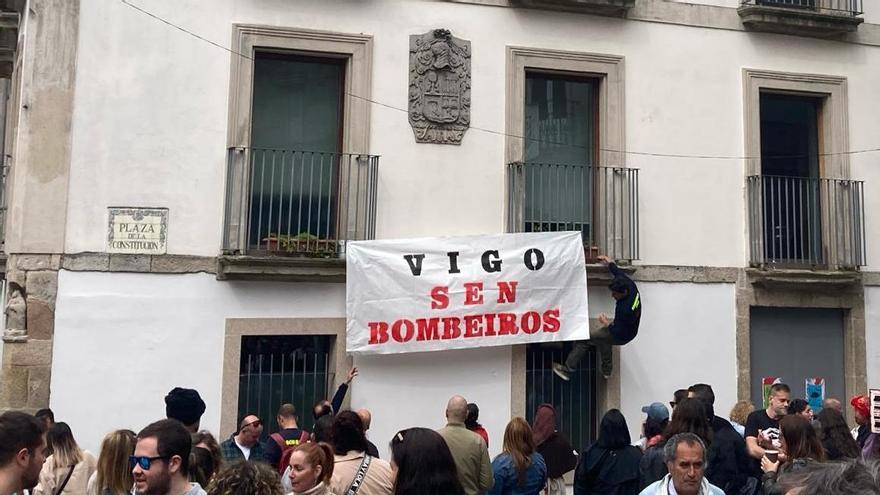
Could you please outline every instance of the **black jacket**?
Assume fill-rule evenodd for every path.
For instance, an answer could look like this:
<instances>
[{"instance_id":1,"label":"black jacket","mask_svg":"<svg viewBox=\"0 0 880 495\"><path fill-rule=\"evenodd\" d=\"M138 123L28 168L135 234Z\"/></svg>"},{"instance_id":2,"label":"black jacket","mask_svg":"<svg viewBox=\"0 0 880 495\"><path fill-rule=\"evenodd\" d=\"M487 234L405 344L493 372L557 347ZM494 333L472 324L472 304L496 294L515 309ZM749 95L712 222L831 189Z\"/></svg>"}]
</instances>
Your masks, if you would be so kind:
<instances>
[{"instance_id":1,"label":"black jacket","mask_svg":"<svg viewBox=\"0 0 880 495\"><path fill-rule=\"evenodd\" d=\"M594 445L581 455L576 469L574 483L574 495L637 495L639 491L639 465L642 455L640 450L633 446L627 446L616 449L607 449Z\"/></svg>"},{"instance_id":2,"label":"black jacket","mask_svg":"<svg viewBox=\"0 0 880 495\"><path fill-rule=\"evenodd\" d=\"M706 479L714 485L720 488L727 494L737 494L741 488L746 482L750 468L749 458L746 449L745 441L728 421L715 415L712 421L713 436L712 441L708 449L708 464L705 474Z\"/></svg>"},{"instance_id":3,"label":"black jacket","mask_svg":"<svg viewBox=\"0 0 880 495\"><path fill-rule=\"evenodd\" d=\"M609 332L617 343L621 345L628 343L636 337L638 330L642 309L640 297L636 284L616 264L612 263L608 267L610 272L616 278L622 279L626 282L627 292L627 296L621 299L616 302L614 321L608 327Z\"/></svg>"},{"instance_id":4,"label":"black jacket","mask_svg":"<svg viewBox=\"0 0 880 495\"><path fill-rule=\"evenodd\" d=\"M554 432L542 443L535 450L543 456L547 469L548 479L554 479L559 478L576 467L578 457L574 454L574 450L568 440L557 432Z\"/></svg>"},{"instance_id":5,"label":"black jacket","mask_svg":"<svg viewBox=\"0 0 880 495\"><path fill-rule=\"evenodd\" d=\"M640 462L640 490L663 478L669 472L664 457L664 449L665 443L660 443L646 449Z\"/></svg>"}]
</instances>

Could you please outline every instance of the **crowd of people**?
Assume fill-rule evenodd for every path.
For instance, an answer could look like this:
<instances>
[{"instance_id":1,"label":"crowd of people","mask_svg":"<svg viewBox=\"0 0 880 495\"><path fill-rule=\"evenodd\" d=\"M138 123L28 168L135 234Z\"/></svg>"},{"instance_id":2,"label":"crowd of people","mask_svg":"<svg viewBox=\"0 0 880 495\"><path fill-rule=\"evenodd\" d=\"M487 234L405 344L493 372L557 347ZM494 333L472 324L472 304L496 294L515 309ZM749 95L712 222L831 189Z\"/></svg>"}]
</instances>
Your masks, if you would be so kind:
<instances>
[{"instance_id":1,"label":"crowd of people","mask_svg":"<svg viewBox=\"0 0 880 495\"><path fill-rule=\"evenodd\" d=\"M488 433L479 422L479 407L460 396L450 397L445 411L446 425L438 430L416 427L400 430L389 441L390 460L381 459L377 447L366 438L373 417L368 410L340 410L346 391L357 370L353 369L332 400L321 400L313 406L313 431L301 429L295 404L279 405L276 431L263 440L263 419L247 414L230 437L221 442L199 426L206 405L196 390L175 388L166 395L166 416L137 432L119 429L105 435L98 458L79 447L68 424L56 421L50 409L32 415L11 410L0 415L0 495L48 494L57 495L251 495L560 495L566 493L565 474L574 471L574 494L667 495L880 494L880 435L870 432L870 406L866 395L851 399L857 426L850 432L839 401L829 398L815 417L807 400L792 398L790 388L782 383L771 386L767 408L755 411L749 402L737 403L726 419L715 415L713 387L702 383L675 392L670 409L658 401L643 408L642 437L633 443L627 423L620 410L611 409L601 418L596 441L578 453L557 425L561 424L552 404L538 406L531 425L522 417L513 417L504 429L501 454L490 460Z\"/></svg>"}]
</instances>

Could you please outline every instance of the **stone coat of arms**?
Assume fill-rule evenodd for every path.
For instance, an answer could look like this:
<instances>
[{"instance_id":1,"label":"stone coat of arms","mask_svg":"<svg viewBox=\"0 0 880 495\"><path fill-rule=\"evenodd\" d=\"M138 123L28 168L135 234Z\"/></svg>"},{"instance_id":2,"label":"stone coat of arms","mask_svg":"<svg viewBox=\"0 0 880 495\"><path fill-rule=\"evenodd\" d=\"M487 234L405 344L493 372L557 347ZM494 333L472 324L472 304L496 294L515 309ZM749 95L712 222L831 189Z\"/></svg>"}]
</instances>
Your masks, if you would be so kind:
<instances>
[{"instance_id":1,"label":"stone coat of arms","mask_svg":"<svg viewBox=\"0 0 880 495\"><path fill-rule=\"evenodd\" d=\"M453 37L449 30L437 29L424 34L410 36L409 110L409 121L413 129L417 143L460 144L470 122L471 54L470 42Z\"/></svg>"}]
</instances>

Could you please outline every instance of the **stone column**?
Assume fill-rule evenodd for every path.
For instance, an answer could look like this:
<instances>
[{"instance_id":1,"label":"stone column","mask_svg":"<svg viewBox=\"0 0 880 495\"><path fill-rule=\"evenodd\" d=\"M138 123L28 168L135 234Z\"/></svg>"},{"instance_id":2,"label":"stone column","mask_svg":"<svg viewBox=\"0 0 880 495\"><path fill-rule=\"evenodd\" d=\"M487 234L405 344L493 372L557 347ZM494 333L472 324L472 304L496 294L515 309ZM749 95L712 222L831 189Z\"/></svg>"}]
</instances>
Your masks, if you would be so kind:
<instances>
[{"instance_id":1,"label":"stone column","mask_svg":"<svg viewBox=\"0 0 880 495\"><path fill-rule=\"evenodd\" d=\"M15 288L7 305L7 327L3 333L3 358L0 370L0 410L21 409L30 411L49 406L49 397L53 343L55 305L62 254L64 250L71 147L71 128L73 108L80 0L30 0L27 9L22 9L13 80L17 82L17 91L9 97L5 148L9 173L7 186L8 212L5 235L8 287Z\"/></svg>"}]
</instances>

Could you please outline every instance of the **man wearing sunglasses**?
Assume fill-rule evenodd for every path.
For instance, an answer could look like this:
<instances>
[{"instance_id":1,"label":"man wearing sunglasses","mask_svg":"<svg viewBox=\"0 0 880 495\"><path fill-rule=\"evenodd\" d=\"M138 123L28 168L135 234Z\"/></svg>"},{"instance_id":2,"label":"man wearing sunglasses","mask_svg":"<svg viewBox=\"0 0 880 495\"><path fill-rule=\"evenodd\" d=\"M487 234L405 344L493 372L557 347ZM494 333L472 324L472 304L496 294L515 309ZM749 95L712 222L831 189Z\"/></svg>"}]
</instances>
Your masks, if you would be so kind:
<instances>
[{"instance_id":1,"label":"man wearing sunglasses","mask_svg":"<svg viewBox=\"0 0 880 495\"><path fill-rule=\"evenodd\" d=\"M134 478L136 495L207 495L198 483L191 483L188 479L189 458L192 442L190 433L181 422L171 419L165 419L151 424L143 429L138 435L134 455L130 457L130 464Z\"/></svg>"},{"instance_id":2,"label":"man wearing sunglasses","mask_svg":"<svg viewBox=\"0 0 880 495\"><path fill-rule=\"evenodd\" d=\"M221 443L221 449L224 461L229 462L237 460L246 460L265 461L265 455L263 446L260 442L260 437L263 430L262 423L259 417L252 415L247 415L241 422L238 432L232 435L228 439Z\"/></svg>"}]
</instances>

